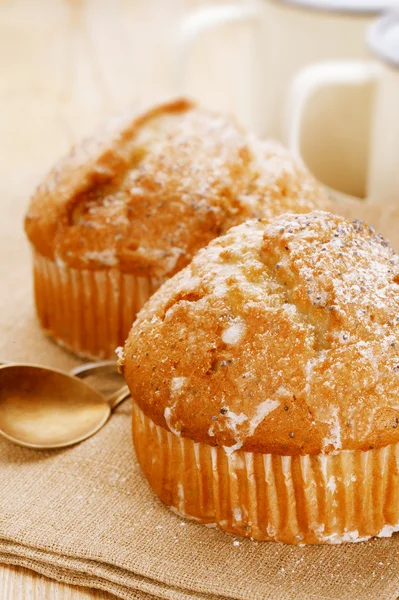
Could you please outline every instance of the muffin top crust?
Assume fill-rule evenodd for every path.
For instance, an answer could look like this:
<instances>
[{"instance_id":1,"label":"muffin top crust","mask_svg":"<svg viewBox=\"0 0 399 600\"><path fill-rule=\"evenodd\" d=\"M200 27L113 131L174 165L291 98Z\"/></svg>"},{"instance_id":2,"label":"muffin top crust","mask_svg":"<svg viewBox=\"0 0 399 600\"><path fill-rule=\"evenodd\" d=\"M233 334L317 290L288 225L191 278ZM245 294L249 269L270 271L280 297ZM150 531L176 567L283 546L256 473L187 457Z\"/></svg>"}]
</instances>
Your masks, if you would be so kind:
<instances>
[{"instance_id":1,"label":"muffin top crust","mask_svg":"<svg viewBox=\"0 0 399 600\"><path fill-rule=\"evenodd\" d=\"M186 265L200 248L232 226L254 217L269 217L289 211L306 212L315 208L325 208L323 195L312 176L279 145L272 142L263 142L245 133L229 117L202 109L184 98L154 107L140 116L123 120L100 136L83 142L55 166L39 187L32 198L25 222L26 233L36 250L45 257L80 269L118 268L122 271L144 276L169 277Z\"/></svg>"},{"instance_id":2,"label":"muffin top crust","mask_svg":"<svg viewBox=\"0 0 399 600\"><path fill-rule=\"evenodd\" d=\"M176 434L213 445L224 446L228 453L237 449L286 455L328 453L349 449L367 450L399 442L399 259L387 242L363 221L352 221L321 211L315 211L305 215L285 214L271 220L252 220L235 227L200 251L189 265L160 288L140 312L126 343L121 361L124 374L135 401L153 421Z\"/></svg>"}]
</instances>

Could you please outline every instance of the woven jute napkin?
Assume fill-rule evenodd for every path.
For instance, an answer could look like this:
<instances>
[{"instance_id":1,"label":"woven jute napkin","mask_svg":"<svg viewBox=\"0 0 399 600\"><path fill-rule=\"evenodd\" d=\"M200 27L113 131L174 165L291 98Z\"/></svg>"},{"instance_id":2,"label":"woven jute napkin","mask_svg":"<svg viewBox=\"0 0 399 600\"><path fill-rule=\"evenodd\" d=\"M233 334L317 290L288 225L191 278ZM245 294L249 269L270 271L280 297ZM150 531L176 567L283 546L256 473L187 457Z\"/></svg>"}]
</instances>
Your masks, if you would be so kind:
<instances>
[{"instance_id":1,"label":"woven jute napkin","mask_svg":"<svg viewBox=\"0 0 399 600\"><path fill-rule=\"evenodd\" d=\"M108 423L96 436L72 448L49 452L27 450L0 439L0 562L21 565L58 580L103 589L125 599L165 598L179 600L217 598L287 600L318 599L393 600L399 595L399 536L362 543L334 546L292 547L277 543L259 543L234 537L182 519L170 512L151 492L139 469L131 443L130 406L128 402L119 408ZM36 324L32 303L29 252L21 231L22 208L10 203L4 212L7 216L0 224L0 280L1 284L0 327L0 359L28 361L69 369L77 361L44 337ZM364 215L399 248L399 209L384 209L365 209L346 205L343 210L352 216Z\"/></svg>"}]
</instances>

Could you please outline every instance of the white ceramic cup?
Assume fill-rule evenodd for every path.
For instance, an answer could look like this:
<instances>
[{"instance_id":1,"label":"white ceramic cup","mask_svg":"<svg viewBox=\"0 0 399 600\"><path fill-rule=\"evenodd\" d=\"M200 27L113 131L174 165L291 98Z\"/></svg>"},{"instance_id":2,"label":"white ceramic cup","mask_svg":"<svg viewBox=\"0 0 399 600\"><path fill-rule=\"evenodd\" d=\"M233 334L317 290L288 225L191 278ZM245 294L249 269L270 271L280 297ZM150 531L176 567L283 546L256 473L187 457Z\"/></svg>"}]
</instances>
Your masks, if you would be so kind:
<instances>
[{"instance_id":1,"label":"white ceramic cup","mask_svg":"<svg viewBox=\"0 0 399 600\"><path fill-rule=\"evenodd\" d=\"M344 114L337 112L334 102L334 93L338 93L343 89L352 89L369 84L372 90L371 102L366 101L367 109L364 120L362 136L368 143L360 151L367 150L363 178L364 194L356 194L351 189L352 195L364 196L368 201L375 203L399 203L399 10L387 14L379 19L371 26L368 36L369 46L379 60L361 61L343 61L313 64L298 73L292 84L286 107L286 127L289 132L289 147L294 154L300 156L317 177L329 186L334 195L348 191L347 182L342 185L342 165L338 168L329 157L330 140L323 134L324 155L324 164L320 164L320 156L323 160L320 139L313 138L315 148L309 148L309 141L304 130L311 111L318 111L317 100L325 89L329 89L330 113L323 116L324 122L329 121L338 132L336 138L340 138L339 131L351 126L350 122L356 111L362 112L364 107L362 102ZM345 172L346 179L351 179L353 174L347 161ZM327 160L330 167L330 172L326 171ZM345 155L346 148L340 150ZM320 174L324 167L324 177Z\"/></svg>"},{"instance_id":2,"label":"white ceramic cup","mask_svg":"<svg viewBox=\"0 0 399 600\"><path fill-rule=\"evenodd\" d=\"M255 0L212 6L205 6L185 17L182 22L177 42L176 83L179 92L195 95L204 105L233 112L244 126L260 135L266 135L284 141L283 105L291 82L296 72L306 65L319 60L366 58L365 30L377 13L393 5L399 5L399 0ZM202 66L203 75L200 87L193 82L193 55L199 42L202 46L202 55L207 64ZM234 40L229 39L224 31L221 44L213 46L207 32L224 27L235 29ZM249 33L246 38L241 35L244 27ZM219 71L215 75L215 64ZM218 33L220 43L221 32Z\"/></svg>"}]
</instances>

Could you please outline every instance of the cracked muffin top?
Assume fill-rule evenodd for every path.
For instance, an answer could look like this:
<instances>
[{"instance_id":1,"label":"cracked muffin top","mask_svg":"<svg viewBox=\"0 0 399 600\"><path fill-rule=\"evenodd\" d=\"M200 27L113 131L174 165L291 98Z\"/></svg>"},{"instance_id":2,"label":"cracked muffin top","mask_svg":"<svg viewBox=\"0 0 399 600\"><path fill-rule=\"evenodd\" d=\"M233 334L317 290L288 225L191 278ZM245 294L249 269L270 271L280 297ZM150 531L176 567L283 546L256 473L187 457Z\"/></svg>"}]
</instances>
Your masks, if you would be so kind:
<instances>
[{"instance_id":1,"label":"cracked muffin top","mask_svg":"<svg viewBox=\"0 0 399 600\"><path fill-rule=\"evenodd\" d=\"M362 221L352 222L325 212L316 211L305 215L284 214L272 220L252 220L235 227L200 251L189 265L160 288L141 311L126 343L121 361L124 374L134 399L146 415L175 434L212 445L225 446L227 453L237 449L287 455L334 452L343 449L369 449L399 442L399 258L384 239Z\"/></svg>"},{"instance_id":2,"label":"cracked muffin top","mask_svg":"<svg viewBox=\"0 0 399 600\"><path fill-rule=\"evenodd\" d=\"M186 265L200 248L232 226L254 217L269 217L289 211L301 213L317 208L325 208L323 194L310 173L277 143L261 141L245 133L228 117L202 109L184 98L154 107L140 116L120 122L101 136L82 143L56 165L38 188L31 201L25 222L26 233L36 250L46 257L79 269L117 268L124 272L153 277L169 277Z\"/></svg>"}]
</instances>

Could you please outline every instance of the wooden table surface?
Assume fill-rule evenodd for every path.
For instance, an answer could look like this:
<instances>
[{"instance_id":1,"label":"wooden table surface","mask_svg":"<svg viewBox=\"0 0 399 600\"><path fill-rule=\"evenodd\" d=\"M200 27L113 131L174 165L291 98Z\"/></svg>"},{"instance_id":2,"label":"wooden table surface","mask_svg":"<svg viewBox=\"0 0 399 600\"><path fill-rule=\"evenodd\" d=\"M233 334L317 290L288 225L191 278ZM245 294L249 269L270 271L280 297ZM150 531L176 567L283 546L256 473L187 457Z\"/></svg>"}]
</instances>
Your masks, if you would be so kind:
<instances>
[{"instance_id":1,"label":"wooden table surface","mask_svg":"<svg viewBox=\"0 0 399 600\"><path fill-rule=\"evenodd\" d=\"M204 3L198 0L54 0L0 0L0 208L2 200L20 203L22 213L33 188L51 164L79 138L89 134L108 116L130 108L134 109L174 93L173 72L176 33L179 20L184 13ZM108 594L98 591L72 587L51 581L24 569L0 565L0 600L82 600L111 598ZM204 94L223 89L223 85L214 86L216 74L222 69L226 82L233 78L223 62L227 51L232 57L231 68L236 72L234 53L238 56L237 37L232 31L224 42L225 53L213 53L212 47L204 44L204 54L198 62L199 78L193 90ZM198 53L193 52L194 63Z\"/></svg>"}]
</instances>

